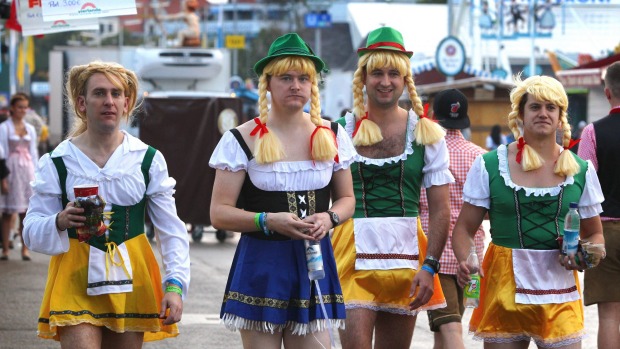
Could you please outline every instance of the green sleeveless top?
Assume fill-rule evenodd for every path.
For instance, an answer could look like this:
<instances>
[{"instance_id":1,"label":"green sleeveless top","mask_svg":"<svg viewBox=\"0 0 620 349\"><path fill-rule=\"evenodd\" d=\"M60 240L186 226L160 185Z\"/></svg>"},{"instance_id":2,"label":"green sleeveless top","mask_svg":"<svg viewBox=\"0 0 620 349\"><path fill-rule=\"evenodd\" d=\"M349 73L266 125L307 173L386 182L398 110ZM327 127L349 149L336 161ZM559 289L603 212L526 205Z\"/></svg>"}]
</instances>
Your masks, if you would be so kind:
<instances>
[{"instance_id":1,"label":"green sleeveless top","mask_svg":"<svg viewBox=\"0 0 620 349\"><path fill-rule=\"evenodd\" d=\"M355 212L352 218L389 217L417 217L419 210L419 201L423 175L422 170L424 166L424 147L410 140L413 151L405 160L400 159L396 162L381 165L367 164L363 162L355 162L351 164L351 169L356 202ZM336 121L345 127L346 122L344 117Z\"/></svg>"},{"instance_id":2,"label":"green sleeveless top","mask_svg":"<svg viewBox=\"0 0 620 349\"><path fill-rule=\"evenodd\" d=\"M141 201L134 205L130 206L125 206L117 205L112 203L112 215L110 220L109 233L109 240L115 242L118 246L125 241L144 233L145 216L146 206L146 191ZM62 207L65 208L68 202L66 186L67 170L62 157L51 157L52 160L58 172L62 198ZM145 188L148 188L150 179L149 172L156 150L154 147L149 146L142 161L141 168L145 182ZM106 237L103 235L98 237L94 236L85 242L90 245L105 252L106 250ZM77 232L73 227L68 230L69 238L77 239Z\"/></svg>"},{"instance_id":3,"label":"green sleeveless top","mask_svg":"<svg viewBox=\"0 0 620 349\"><path fill-rule=\"evenodd\" d=\"M492 242L497 245L510 248L520 249L550 250L559 248L557 238L563 235L564 217L568 211L570 202L579 202L586 183L587 162L573 154L580 167L580 171L575 175L573 184L562 186L558 195L546 194L542 196L525 196L525 189L517 190L507 186L500 173L497 149L482 155L489 176L490 202L489 217L490 221ZM505 152L508 148L503 148Z\"/></svg>"}]
</instances>

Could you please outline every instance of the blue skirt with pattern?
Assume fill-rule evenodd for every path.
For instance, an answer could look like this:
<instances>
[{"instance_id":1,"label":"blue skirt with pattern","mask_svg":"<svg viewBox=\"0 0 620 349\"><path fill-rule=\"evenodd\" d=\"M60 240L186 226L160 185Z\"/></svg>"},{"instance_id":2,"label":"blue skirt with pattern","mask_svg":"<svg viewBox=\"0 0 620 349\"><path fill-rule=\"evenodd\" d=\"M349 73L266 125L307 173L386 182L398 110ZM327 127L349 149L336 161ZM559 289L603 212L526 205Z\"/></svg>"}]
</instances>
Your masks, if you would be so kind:
<instances>
[{"instance_id":1,"label":"blue skirt with pattern","mask_svg":"<svg viewBox=\"0 0 620 349\"><path fill-rule=\"evenodd\" d=\"M345 310L343 298L330 239L326 237L321 242L321 247L325 272L325 278L318 280L321 293L330 325L326 321L320 303L315 283L309 280L303 240L287 240L279 241L259 239L243 234L238 244L232 264L226 288L220 316L226 326L232 330L242 329L269 332L288 330L300 335L324 330L328 325L338 328L344 328Z\"/></svg>"}]
</instances>

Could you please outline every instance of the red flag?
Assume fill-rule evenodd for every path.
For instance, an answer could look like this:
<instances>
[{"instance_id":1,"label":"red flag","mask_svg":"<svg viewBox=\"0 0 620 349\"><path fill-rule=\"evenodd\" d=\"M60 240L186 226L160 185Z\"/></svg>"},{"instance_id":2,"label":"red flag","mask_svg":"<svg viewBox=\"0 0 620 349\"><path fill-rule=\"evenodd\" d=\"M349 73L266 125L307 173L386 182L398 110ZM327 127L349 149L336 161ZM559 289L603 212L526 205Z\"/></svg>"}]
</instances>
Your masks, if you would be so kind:
<instances>
[{"instance_id":1,"label":"red flag","mask_svg":"<svg viewBox=\"0 0 620 349\"><path fill-rule=\"evenodd\" d=\"M10 16L5 25L9 29L21 32L22 31L22 27L17 18L16 3L16 1L12 1L11 6Z\"/></svg>"}]
</instances>

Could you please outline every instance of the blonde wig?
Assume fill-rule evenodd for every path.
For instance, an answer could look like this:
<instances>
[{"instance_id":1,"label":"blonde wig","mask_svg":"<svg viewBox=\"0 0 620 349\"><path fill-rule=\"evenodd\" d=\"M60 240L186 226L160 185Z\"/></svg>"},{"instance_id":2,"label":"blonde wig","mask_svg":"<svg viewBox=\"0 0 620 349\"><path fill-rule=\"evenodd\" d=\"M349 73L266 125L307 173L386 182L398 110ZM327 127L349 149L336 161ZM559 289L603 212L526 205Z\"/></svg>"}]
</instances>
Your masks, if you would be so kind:
<instances>
[{"instance_id":1,"label":"blonde wig","mask_svg":"<svg viewBox=\"0 0 620 349\"><path fill-rule=\"evenodd\" d=\"M267 88L271 77L280 75L291 70L301 72L308 75L312 83L310 103L310 118L316 128L311 139L311 155L313 160L320 161L327 161L335 158L338 151L336 141L336 137L331 128L323 126L323 121L320 114L321 110L318 83L318 75L313 60L300 56L284 56L272 60L265 67L258 83L259 97L259 118L263 131L256 134L259 138L255 141L254 153L257 163L271 163L283 159L285 155L282 144L275 135L267 130L268 107L267 94Z\"/></svg>"},{"instance_id":2,"label":"blonde wig","mask_svg":"<svg viewBox=\"0 0 620 349\"><path fill-rule=\"evenodd\" d=\"M95 61L88 64L76 66L72 67L67 74L66 93L69 106L72 108L75 115L69 137L74 137L84 133L87 129L87 115L79 110L78 99L81 96L86 98L88 81L95 74L100 73L105 75L106 77L114 86L123 91L124 96L128 98L128 110L127 114L122 116L127 122L136 107L138 88L138 79L134 72L125 68L120 64L112 62L107 62Z\"/></svg>"},{"instance_id":3,"label":"blonde wig","mask_svg":"<svg viewBox=\"0 0 620 349\"><path fill-rule=\"evenodd\" d=\"M426 116L422 102L418 95L413 79L410 62L407 56L399 52L387 50L377 50L365 54L359 58L358 66L353 79L354 115L356 116L356 130L353 140L354 145L368 146L379 142L383 139L379 126L367 118L367 112L365 111L363 90L364 86L364 77L366 73L385 67L394 67L403 76L414 111L420 118L414 131L416 142L423 145L432 144L445 136L445 132L441 127Z\"/></svg>"},{"instance_id":4,"label":"blonde wig","mask_svg":"<svg viewBox=\"0 0 620 349\"><path fill-rule=\"evenodd\" d=\"M581 169L569 150L571 138L571 129L567 119L568 99L567 95L561 83L555 79L547 76L532 76L522 81L520 74L513 78L516 85L511 92L510 97L512 103L511 107L512 109L508 116L508 125L516 139L518 139L523 136L518 126L518 120L523 121L524 109L528 94L541 101L551 102L559 107L560 113L559 121L563 131L562 144L564 150L560 155L556 163L554 170L555 173L562 176L571 176L577 173ZM534 170L539 168L543 165L543 160L537 152L524 141L520 140L522 148L522 159L521 164L524 171Z\"/></svg>"}]
</instances>

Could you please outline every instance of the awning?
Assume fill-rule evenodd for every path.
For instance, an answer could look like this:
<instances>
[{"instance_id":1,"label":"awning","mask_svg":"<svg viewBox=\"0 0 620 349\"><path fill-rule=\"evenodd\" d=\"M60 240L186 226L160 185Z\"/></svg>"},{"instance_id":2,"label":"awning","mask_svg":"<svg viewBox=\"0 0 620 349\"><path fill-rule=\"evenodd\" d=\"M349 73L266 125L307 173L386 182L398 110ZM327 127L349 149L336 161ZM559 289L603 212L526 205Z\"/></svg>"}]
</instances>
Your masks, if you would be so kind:
<instances>
[{"instance_id":1,"label":"awning","mask_svg":"<svg viewBox=\"0 0 620 349\"><path fill-rule=\"evenodd\" d=\"M557 71L556 76L560 82L564 85L565 88L584 87L590 87L601 86L607 67L613 63L620 60L620 53L602 59L584 64L571 69Z\"/></svg>"}]
</instances>

